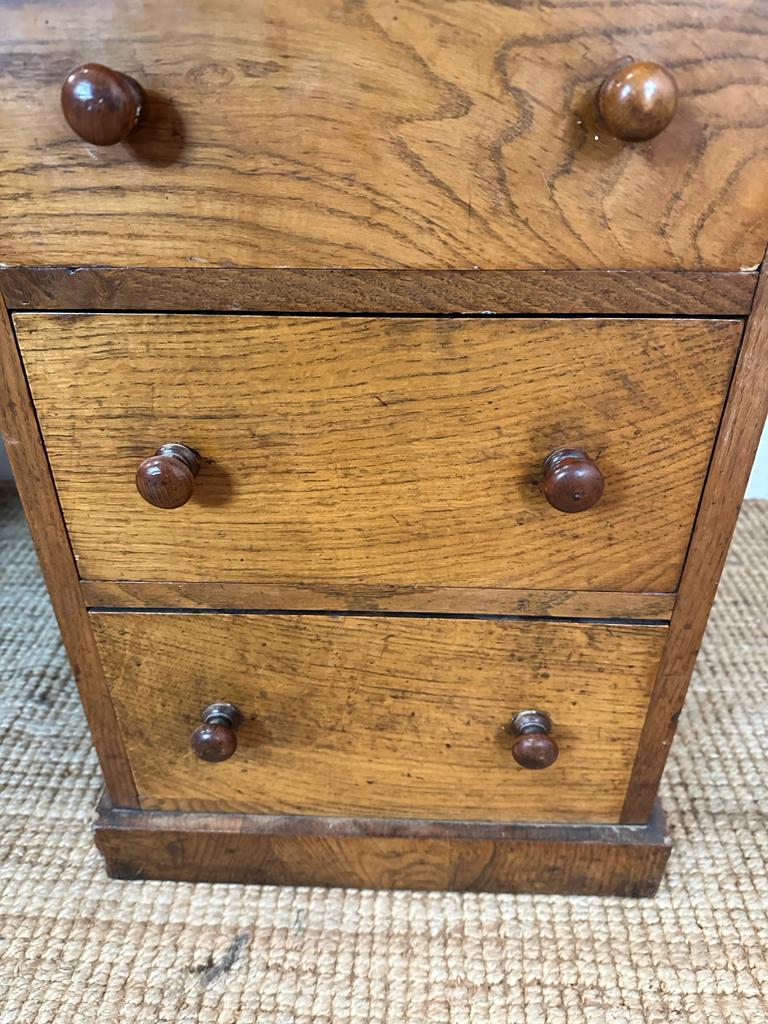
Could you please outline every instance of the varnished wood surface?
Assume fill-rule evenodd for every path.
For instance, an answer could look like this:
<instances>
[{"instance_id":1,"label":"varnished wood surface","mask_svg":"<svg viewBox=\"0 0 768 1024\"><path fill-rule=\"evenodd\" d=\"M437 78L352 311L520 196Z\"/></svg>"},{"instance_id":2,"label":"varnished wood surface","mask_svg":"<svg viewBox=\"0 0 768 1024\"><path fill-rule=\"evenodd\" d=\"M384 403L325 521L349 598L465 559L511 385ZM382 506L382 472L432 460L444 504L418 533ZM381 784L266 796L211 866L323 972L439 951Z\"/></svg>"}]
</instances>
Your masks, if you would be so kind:
<instances>
[{"instance_id":1,"label":"varnished wood surface","mask_svg":"<svg viewBox=\"0 0 768 1024\"><path fill-rule=\"evenodd\" d=\"M82 580L81 593L90 608L181 608L267 610L424 612L436 614L475 614L664 620L670 617L675 601L673 593L630 593L586 591L556 591L467 588L380 587L364 585L329 587L208 582L192 583L160 581L112 581Z\"/></svg>"},{"instance_id":2,"label":"varnished wood surface","mask_svg":"<svg viewBox=\"0 0 768 1024\"><path fill-rule=\"evenodd\" d=\"M675 78L667 68L651 61L628 60L621 62L602 83L598 92L597 102L600 118L613 136L626 141L641 142L654 138L667 128L674 118L678 103L678 90Z\"/></svg>"},{"instance_id":3,"label":"varnished wood surface","mask_svg":"<svg viewBox=\"0 0 768 1024\"><path fill-rule=\"evenodd\" d=\"M105 858L109 874L115 878L263 884L349 886L361 888L430 889L467 891L557 893L642 897L655 894L672 847L659 806L647 826L522 825L433 822L413 822L307 817L167 813L114 810L102 799L95 827L96 844Z\"/></svg>"},{"instance_id":4,"label":"varnished wood surface","mask_svg":"<svg viewBox=\"0 0 768 1024\"><path fill-rule=\"evenodd\" d=\"M82 578L354 585L673 592L676 588L741 330L735 321L304 318L16 314L17 331ZM135 466L160 443L173 440L197 449L203 459L192 500L179 511L157 511L141 500L134 487ZM600 463L606 492L596 509L568 516L550 507L539 487L544 459L557 447L582 447Z\"/></svg>"},{"instance_id":5,"label":"varnished wood surface","mask_svg":"<svg viewBox=\"0 0 768 1024\"><path fill-rule=\"evenodd\" d=\"M10 309L85 310L262 311L300 313L497 313L501 314L742 315L749 313L757 280L756 272L604 271L477 271L229 269L205 268L91 268L80 265L69 267L0 267L0 282Z\"/></svg>"},{"instance_id":6,"label":"varnished wood surface","mask_svg":"<svg viewBox=\"0 0 768 1024\"><path fill-rule=\"evenodd\" d=\"M124 141L135 128L140 116L143 100L142 90L135 80L99 63L87 63L74 68L67 76L62 86L61 95L62 112L73 131L86 142L100 146L111 146Z\"/></svg>"},{"instance_id":7,"label":"varnished wood surface","mask_svg":"<svg viewBox=\"0 0 768 1024\"><path fill-rule=\"evenodd\" d=\"M115 612L90 614L144 809L210 810L520 821L617 822L667 627L660 626L557 623L541 620L446 619L303 615L248 615ZM221 765L198 762L188 745L203 708L214 701L229 701L241 711L237 754ZM516 713L531 707L549 713L560 754L552 768L532 773L514 764L509 726Z\"/></svg>"},{"instance_id":8,"label":"varnished wood surface","mask_svg":"<svg viewBox=\"0 0 768 1024\"><path fill-rule=\"evenodd\" d=\"M517 713L508 730L515 738L512 745L512 753L515 760L522 767L528 770L545 770L555 763L559 755L559 747L552 734L553 727L550 715L546 712L528 709Z\"/></svg>"},{"instance_id":9,"label":"varnished wood surface","mask_svg":"<svg viewBox=\"0 0 768 1024\"><path fill-rule=\"evenodd\" d=\"M199 470L200 460L198 453L184 445L172 442L161 446L151 455L140 462L136 472L135 479L137 490L141 497L154 507L162 509L176 509L187 503L193 495L195 478Z\"/></svg>"},{"instance_id":10,"label":"varnished wood surface","mask_svg":"<svg viewBox=\"0 0 768 1024\"><path fill-rule=\"evenodd\" d=\"M195 756L204 761L212 763L218 763L233 757L237 750L237 730L242 722L242 715L237 707L228 702L217 701L208 705L201 713L201 723L190 735L190 747Z\"/></svg>"},{"instance_id":11,"label":"varnished wood surface","mask_svg":"<svg viewBox=\"0 0 768 1024\"><path fill-rule=\"evenodd\" d=\"M571 514L585 512L599 504L604 492L605 481L599 466L586 452L577 449L559 448L552 452L544 462L541 484L542 492L554 509Z\"/></svg>"},{"instance_id":12,"label":"varnished wood surface","mask_svg":"<svg viewBox=\"0 0 768 1024\"><path fill-rule=\"evenodd\" d=\"M487 0L356 0L244 0L216 6L192 0L179 10L158 0L102 5L95 15L92 0L21 0L5 5L0 77L4 143L0 167L0 232L3 262L71 264L443 268L698 268L734 270L760 262L768 233L768 65L765 60L767 0L700 0L683 8L671 0L498 3ZM81 58L105 63L140 80L147 93L141 124L126 144L101 151L73 137L59 110L59 89L66 74ZM673 125L650 143L624 143L612 137L595 119L595 92L617 61L626 56L663 63L677 79L681 100Z\"/></svg>"},{"instance_id":13,"label":"varnished wood surface","mask_svg":"<svg viewBox=\"0 0 768 1024\"><path fill-rule=\"evenodd\" d=\"M768 415L768 275L763 271L735 373L729 399L719 433L669 631L622 818L628 822L646 821L651 809L678 721L735 526L757 447Z\"/></svg>"},{"instance_id":14,"label":"varnished wood surface","mask_svg":"<svg viewBox=\"0 0 768 1024\"><path fill-rule=\"evenodd\" d=\"M0 295L0 424L6 449L71 666L95 741L102 771L113 801L121 806L136 806L136 791L82 596L79 589L77 572L10 322Z\"/></svg>"}]
</instances>

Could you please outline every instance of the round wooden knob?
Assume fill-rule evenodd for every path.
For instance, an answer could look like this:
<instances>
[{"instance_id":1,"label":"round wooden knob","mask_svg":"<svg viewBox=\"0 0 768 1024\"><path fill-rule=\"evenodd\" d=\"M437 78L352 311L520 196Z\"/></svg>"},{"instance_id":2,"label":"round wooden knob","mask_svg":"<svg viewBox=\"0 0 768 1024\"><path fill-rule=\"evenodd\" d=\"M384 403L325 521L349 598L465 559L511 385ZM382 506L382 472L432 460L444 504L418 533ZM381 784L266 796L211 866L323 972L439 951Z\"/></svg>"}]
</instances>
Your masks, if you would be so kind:
<instances>
[{"instance_id":1,"label":"round wooden knob","mask_svg":"<svg viewBox=\"0 0 768 1024\"><path fill-rule=\"evenodd\" d=\"M194 488L194 480L199 468L200 460L196 451L182 444L171 443L160 446L153 455L140 463L136 473L136 485L139 492L146 501L157 508L168 509L178 508L188 502L192 496Z\"/></svg>"},{"instance_id":2,"label":"round wooden knob","mask_svg":"<svg viewBox=\"0 0 768 1024\"><path fill-rule=\"evenodd\" d=\"M559 752L557 744L550 734L552 727L551 719L545 712L535 711L524 711L517 714L511 725L511 731L516 738L512 746L512 753L515 760L521 767L532 770L544 769L552 765L557 759Z\"/></svg>"},{"instance_id":3,"label":"round wooden knob","mask_svg":"<svg viewBox=\"0 0 768 1024\"><path fill-rule=\"evenodd\" d=\"M678 99L678 90L674 77L666 68L653 62L630 59L620 65L602 82L597 95L597 105L602 119L609 130L615 137L628 141L644 141L655 137L669 125L676 111Z\"/></svg>"},{"instance_id":4,"label":"round wooden knob","mask_svg":"<svg viewBox=\"0 0 768 1024\"><path fill-rule=\"evenodd\" d=\"M61 90L61 100L64 116L73 130L86 141L98 146L108 146L123 141L135 127L140 117L143 99L141 87L130 77L98 63L87 63L74 68L66 78Z\"/></svg>"},{"instance_id":5,"label":"round wooden knob","mask_svg":"<svg viewBox=\"0 0 768 1024\"><path fill-rule=\"evenodd\" d=\"M215 702L204 709L201 716L203 724L196 728L190 738L190 745L195 755L203 761L214 763L221 762L232 757L237 748L237 739L236 730L242 722L242 715L234 705L224 702Z\"/></svg>"},{"instance_id":6,"label":"round wooden knob","mask_svg":"<svg viewBox=\"0 0 768 1024\"><path fill-rule=\"evenodd\" d=\"M600 500L604 491L604 478L597 464L582 450L562 448L555 451L549 455L544 464L543 471L542 490L549 503L560 511L571 513L585 511L595 506Z\"/></svg>"}]
</instances>

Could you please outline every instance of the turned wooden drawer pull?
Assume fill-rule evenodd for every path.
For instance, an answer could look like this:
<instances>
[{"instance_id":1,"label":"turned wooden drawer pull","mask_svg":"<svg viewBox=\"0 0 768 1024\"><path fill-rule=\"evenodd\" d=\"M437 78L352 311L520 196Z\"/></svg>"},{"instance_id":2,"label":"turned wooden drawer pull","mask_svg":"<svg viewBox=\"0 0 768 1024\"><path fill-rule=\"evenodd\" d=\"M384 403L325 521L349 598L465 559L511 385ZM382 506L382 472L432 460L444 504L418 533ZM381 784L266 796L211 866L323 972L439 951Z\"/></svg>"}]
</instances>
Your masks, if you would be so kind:
<instances>
[{"instance_id":1,"label":"turned wooden drawer pull","mask_svg":"<svg viewBox=\"0 0 768 1024\"><path fill-rule=\"evenodd\" d=\"M195 477L199 469L200 459L196 451L182 444L174 443L167 443L158 448L154 454L140 463L136 473L136 485L139 492L146 501L157 508L168 509L178 508L188 502L193 494Z\"/></svg>"},{"instance_id":2,"label":"turned wooden drawer pull","mask_svg":"<svg viewBox=\"0 0 768 1024\"><path fill-rule=\"evenodd\" d=\"M627 141L645 141L657 136L669 125L677 109L678 91L675 80L671 73L660 64L628 58L616 67L600 86L597 95L598 110L606 126L615 137Z\"/></svg>"},{"instance_id":3,"label":"turned wooden drawer pull","mask_svg":"<svg viewBox=\"0 0 768 1024\"><path fill-rule=\"evenodd\" d=\"M73 130L86 141L98 146L111 146L126 139L138 122L141 114L143 95L140 86L129 76L98 63L85 63L70 71L62 87L61 102L64 116Z\"/></svg>"},{"instance_id":4,"label":"turned wooden drawer pull","mask_svg":"<svg viewBox=\"0 0 768 1024\"><path fill-rule=\"evenodd\" d=\"M547 768L555 762L559 753L558 745L551 736L552 724L550 717L544 712L533 710L527 710L518 713L513 720L510 731L516 738L512 746L512 753L516 762L523 768L534 770Z\"/></svg>"},{"instance_id":5,"label":"turned wooden drawer pull","mask_svg":"<svg viewBox=\"0 0 768 1024\"><path fill-rule=\"evenodd\" d=\"M202 724L195 729L190 738L190 745L195 755L201 760L214 763L221 762L232 757L237 748L237 738L236 731L242 721L242 715L234 705L226 702L214 702L204 709L201 716Z\"/></svg>"},{"instance_id":6,"label":"turned wooden drawer pull","mask_svg":"<svg viewBox=\"0 0 768 1024\"><path fill-rule=\"evenodd\" d=\"M600 500L604 491L604 478L599 468L586 452L579 449L569 449L563 448L552 452L545 461L542 488L545 496L551 505L560 511L571 513L585 511L595 506Z\"/></svg>"}]
</instances>

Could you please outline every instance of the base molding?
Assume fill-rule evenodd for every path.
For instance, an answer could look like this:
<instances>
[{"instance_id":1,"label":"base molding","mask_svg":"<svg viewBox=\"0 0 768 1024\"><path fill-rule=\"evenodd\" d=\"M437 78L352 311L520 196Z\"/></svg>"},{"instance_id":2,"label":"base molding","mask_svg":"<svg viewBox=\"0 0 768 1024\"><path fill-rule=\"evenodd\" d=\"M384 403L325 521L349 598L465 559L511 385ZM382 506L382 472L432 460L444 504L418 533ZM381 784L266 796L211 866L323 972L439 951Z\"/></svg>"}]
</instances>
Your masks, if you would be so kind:
<instances>
[{"instance_id":1,"label":"base molding","mask_svg":"<svg viewBox=\"0 0 768 1024\"><path fill-rule=\"evenodd\" d=\"M604 895L639 897L655 894L672 848L659 803L647 825L571 825L444 822L146 811L115 808L103 797L94 827L96 844L112 878L206 882L423 890Z\"/></svg>"}]
</instances>

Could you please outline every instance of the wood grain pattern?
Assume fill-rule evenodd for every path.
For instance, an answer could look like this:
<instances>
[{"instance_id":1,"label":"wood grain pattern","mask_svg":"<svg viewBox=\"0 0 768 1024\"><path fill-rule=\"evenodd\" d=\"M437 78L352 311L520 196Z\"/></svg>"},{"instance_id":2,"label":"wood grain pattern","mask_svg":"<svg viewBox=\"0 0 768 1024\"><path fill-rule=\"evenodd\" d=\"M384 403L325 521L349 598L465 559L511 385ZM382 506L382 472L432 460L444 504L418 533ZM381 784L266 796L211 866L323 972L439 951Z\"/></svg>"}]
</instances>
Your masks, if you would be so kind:
<instances>
[{"instance_id":1,"label":"wood grain pattern","mask_svg":"<svg viewBox=\"0 0 768 1024\"><path fill-rule=\"evenodd\" d=\"M620 271L479 271L228 269L208 268L95 268L79 265L71 267L0 267L0 283L10 309L96 310L249 311L254 312L426 314L431 313L566 314L735 316L749 313L757 281L756 272Z\"/></svg>"},{"instance_id":2,"label":"wood grain pattern","mask_svg":"<svg viewBox=\"0 0 768 1024\"><path fill-rule=\"evenodd\" d=\"M641 897L655 894L671 849L660 807L647 826L523 825L490 825L437 822L403 822L307 817L166 813L114 810L103 800L95 827L95 842L104 856L109 874L116 878L288 885L315 885L422 890L555 893Z\"/></svg>"},{"instance_id":3,"label":"wood grain pattern","mask_svg":"<svg viewBox=\"0 0 768 1024\"><path fill-rule=\"evenodd\" d=\"M16 314L16 324L51 463L82 578L356 585L673 592L676 587L741 332L738 321L696 321L302 318ZM203 456L193 498L182 510L158 511L140 500L133 483L137 464L164 441L188 444ZM570 517L551 508L538 487L544 458L561 446L588 450L606 477L605 495L596 509Z\"/></svg>"},{"instance_id":4,"label":"wood grain pattern","mask_svg":"<svg viewBox=\"0 0 768 1024\"><path fill-rule=\"evenodd\" d=\"M594 508L600 501L604 492L605 481L601 469L587 453L578 449L560 448L549 454L544 463L541 484L542 492L551 505L557 510L571 514L577 514ZM648 480L648 486L652 488L652 482Z\"/></svg>"},{"instance_id":5,"label":"wood grain pattern","mask_svg":"<svg viewBox=\"0 0 768 1024\"><path fill-rule=\"evenodd\" d=\"M144 500L154 507L162 509L176 509L187 503L193 495L195 478L199 470L200 460L197 452L183 445L171 442L160 446L154 453L139 464L135 476L135 482L138 492Z\"/></svg>"},{"instance_id":6,"label":"wood grain pattern","mask_svg":"<svg viewBox=\"0 0 768 1024\"><path fill-rule=\"evenodd\" d=\"M354 586L326 587L208 582L192 583L161 581L111 581L83 580L80 585L84 599L90 608L178 608L304 611L372 611L535 616L609 618L663 620L670 617L675 601L673 593L626 593L587 591L496 590L485 588L447 588Z\"/></svg>"},{"instance_id":7,"label":"wood grain pattern","mask_svg":"<svg viewBox=\"0 0 768 1024\"><path fill-rule=\"evenodd\" d=\"M125 140L135 128L140 116L143 100L141 88L133 79L101 64L88 63L78 66L69 73L63 83L61 93L62 112L73 131L85 141L100 146L111 146Z\"/></svg>"},{"instance_id":8,"label":"wood grain pattern","mask_svg":"<svg viewBox=\"0 0 768 1024\"><path fill-rule=\"evenodd\" d=\"M615 137L631 142L646 141L655 137L668 127L676 112L678 100L678 88L674 77L669 70L658 64L647 61L623 60L601 84L597 96L597 105L602 122Z\"/></svg>"},{"instance_id":9,"label":"wood grain pattern","mask_svg":"<svg viewBox=\"0 0 768 1024\"><path fill-rule=\"evenodd\" d=\"M6 263L329 267L737 269L759 263L768 233L768 65L765 60L768 2L759 0L702 0L683 7L672 0L581 0L577 3L503 3L490 0L293 0L242 0L218 6L214 15L207 0L189 0L180 25L176 8L155 0L102 7L95 18L92 0L18 0L4 6L4 44L0 61L4 138L0 180L0 230ZM67 72L82 59L102 61L142 81L147 95L141 126L126 144L101 151L73 138L59 110L58 91ZM665 64L679 82L680 104L673 126L649 144L627 144L612 138L595 120L595 91L617 60L628 55Z\"/></svg>"},{"instance_id":10,"label":"wood grain pattern","mask_svg":"<svg viewBox=\"0 0 768 1024\"><path fill-rule=\"evenodd\" d=\"M492 820L617 822L667 627L509 620L126 612L90 614L144 809L208 810ZM549 713L561 756L547 771L529 772L514 765L509 725L518 711L534 707ZM202 709L215 700L233 703L242 713L236 756L211 766L198 761L188 746Z\"/></svg>"},{"instance_id":11,"label":"wood grain pattern","mask_svg":"<svg viewBox=\"0 0 768 1024\"><path fill-rule=\"evenodd\" d=\"M109 791L116 805L136 807L136 791L79 586L77 572L9 318L0 297L0 424L6 449L72 669L95 741L102 771Z\"/></svg>"},{"instance_id":12,"label":"wood grain pattern","mask_svg":"<svg viewBox=\"0 0 768 1024\"><path fill-rule=\"evenodd\" d=\"M231 758L237 751L237 731L242 721L242 715L237 707L228 702L217 701L210 704L201 712L200 723L190 736L190 747L195 756L206 762L217 763Z\"/></svg>"},{"instance_id":13,"label":"wood grain pattern","mask_svg":"<svg viewBox=\"0 0 768 1024\"><path fill-rule=\"evenodd\" d=\"M748 481L754 457L768 415L768 275L764 269L761 278L714 451L712 461L670 626L669 637L662 659L622 818L627 823L646 820L651 810L680 714Z\"/></svg>"}]
</instances>

